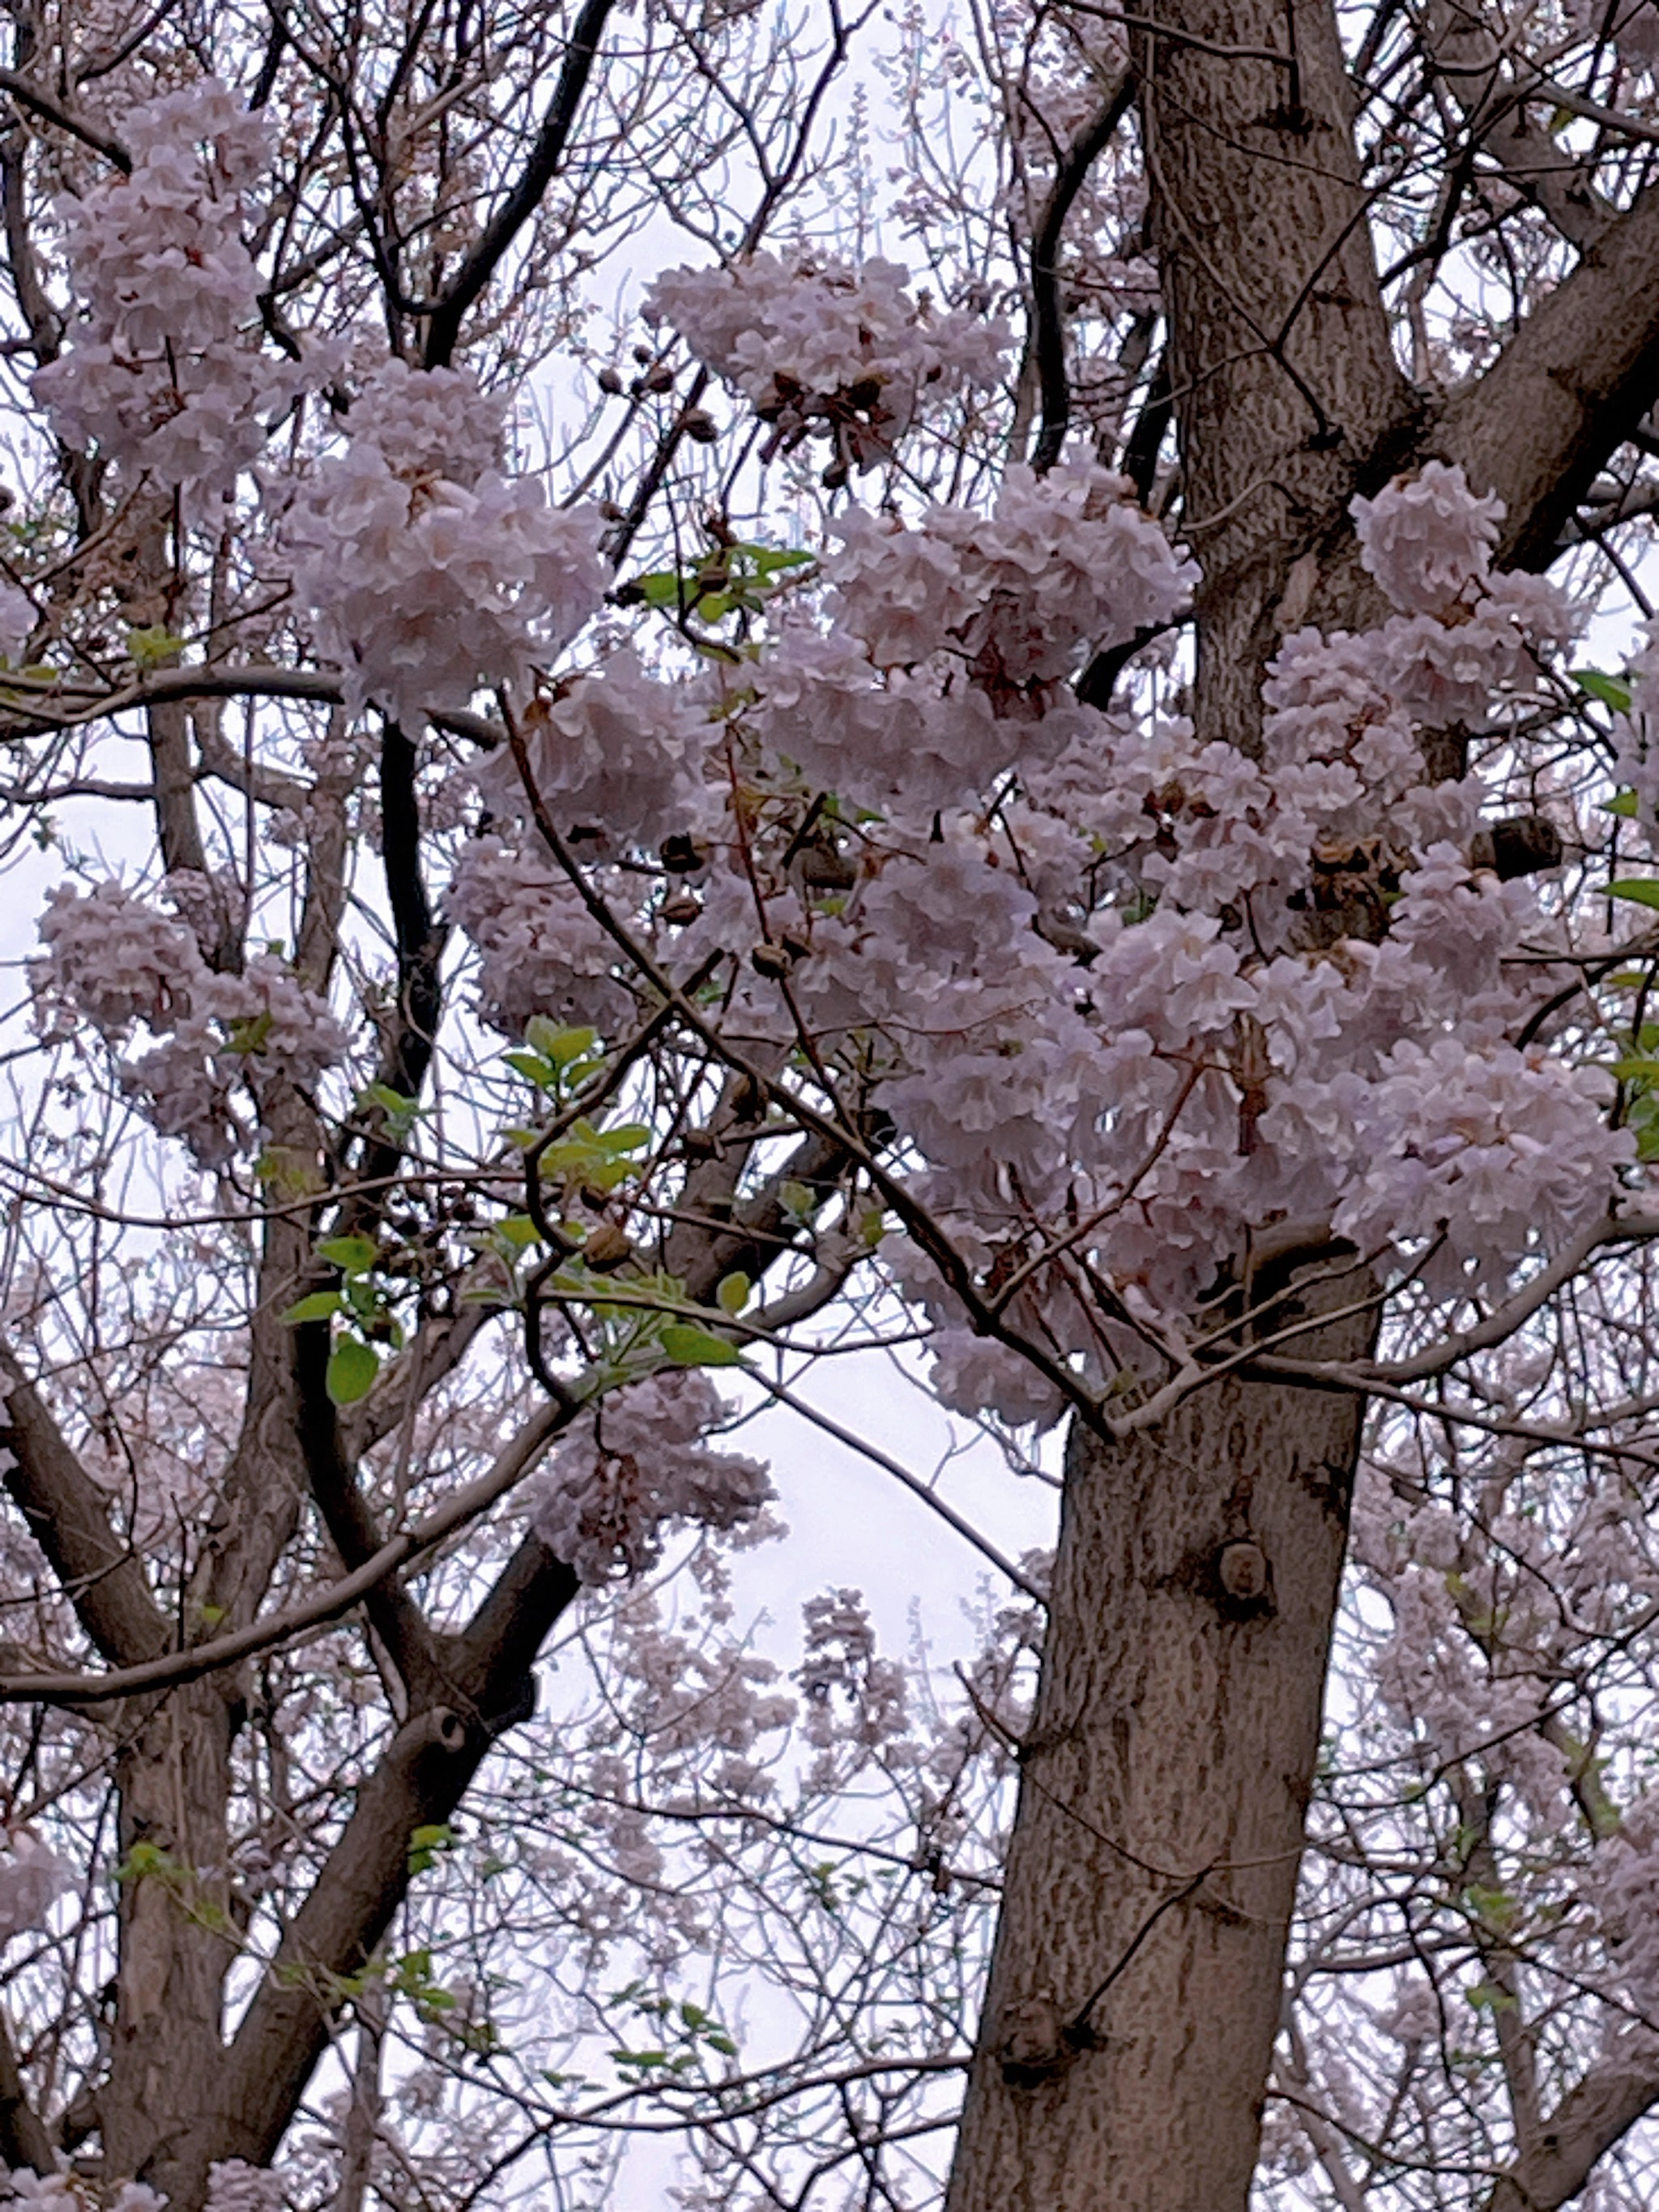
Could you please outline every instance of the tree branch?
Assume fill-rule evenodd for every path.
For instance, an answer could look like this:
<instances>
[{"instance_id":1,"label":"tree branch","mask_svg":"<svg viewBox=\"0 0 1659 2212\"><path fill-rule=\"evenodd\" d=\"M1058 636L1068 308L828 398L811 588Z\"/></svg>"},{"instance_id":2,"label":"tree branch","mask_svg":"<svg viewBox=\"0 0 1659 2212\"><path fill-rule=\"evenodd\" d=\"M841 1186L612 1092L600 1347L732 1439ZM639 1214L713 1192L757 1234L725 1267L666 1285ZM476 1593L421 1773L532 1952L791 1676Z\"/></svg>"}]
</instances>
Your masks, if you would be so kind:
<instances>
[{"instance_id":1,"label":"tree branch","mask_svg":"<svg viewBox=\"0 0 1659 2212\"><path fill-rule=\"evenodd\" d=\"M558 170L614 0L586 0L574 27L558 83L522 177L460 266L428 320L423 360L428 369L447 365L454 351L464 318L493 276L521 228L532 217Z\"/></svg>"},{"instance_id":2,"label":"tree branch","mask_svg":"<svg viewBox=\"0 0 1659 2212\"><path fill-rule=\"evenodd\" d=\"M152 1660L166 1650L171 1639L168 1626L151 1595L139 1558L111 1527L103 1495L83 1468L8 1346L0 1343L0 1381L9 1419L0 1437L15 1459L5 1473L5 1484L94 1645L112 1665L125 1667Z\"/></svg>"},{"instance_id":3,"label":"tree branch","mask_svg":"<svg viewBox=\"0 0 1659 2212\"><path fill-rule=\"evenodd\" d=\"M1598 2160L1659 2102L1659 2073L1645 2045L1651 2041L1645 2030L1632 2027L1624 2033L1613 2056L1598 2063L1562 2100L1542 2125L1536 2148L1498 2182L1486 2203L1486 2212L1557 2212L1583 2189Z\"/></svg>"},{"instance_id":4,"label":"tree branch","mask_svg":"<svg viewBox=\"0 0 1659 2212\"><path fill-rule=\"evenodd\" d=\"M1094 118L1076 136L1060 162L1030 249L1034 315L1033 339L1038 371L1042 418L1032 463L1036 473L1045 473L1060 458L1069 422L1070 397L1056 263L1067 216L1091 170L1127 116L1135 94L1133 73L1125 70Z\"/></svg>"},{"instance_id":5,"label":"tree branch","mask_svg":"<svg viewBox=\"0 0 1659 2212\"><path fill-rule=\"evenodd\" d=\"M1659 395L1659 188L1650 185L1584 255L1571 275L1539 305L1476 386L1453 398L1424 441L1427 450L1462 465L1477 491L1496 490L1508 510L1497 556L1499 565L1542 570L1555 556L1565 526L1607 458L1628 438Z\"/></svg>"}]
</instances>

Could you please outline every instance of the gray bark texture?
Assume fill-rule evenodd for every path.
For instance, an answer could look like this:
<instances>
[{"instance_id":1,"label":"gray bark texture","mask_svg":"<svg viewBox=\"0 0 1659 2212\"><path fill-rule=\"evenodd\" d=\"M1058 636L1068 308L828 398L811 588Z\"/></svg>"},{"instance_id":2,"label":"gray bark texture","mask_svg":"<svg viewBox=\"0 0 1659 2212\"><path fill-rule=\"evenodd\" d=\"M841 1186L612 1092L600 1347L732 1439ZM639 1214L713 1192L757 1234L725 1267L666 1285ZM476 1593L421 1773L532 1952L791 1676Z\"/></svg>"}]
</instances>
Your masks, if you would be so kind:
<instances>
[{"instance_id":1,"label":"gray bark texture","mask_svg":"<svg viewBox=\"0 0 1659 2212\"><path fill-rule=\"evenodd\" d=\"M1229 1380L1188 1401L1159 1428L1111 1447L1077 1433L1070 1456L1040 1698L1023 1751L1018 1815L981 2033L947 2212L1233 2212L1244 2205L1256 2156L1261 2099L1279 2012L1282 1966L1318 1737L1326 1659L1343 1553L1361 1407L1356 1397ZM1363 1315L1335 1320L1301 1339L1310 1356L1363 1357L1371 1326Z\"/></svg>"}]
</instances>

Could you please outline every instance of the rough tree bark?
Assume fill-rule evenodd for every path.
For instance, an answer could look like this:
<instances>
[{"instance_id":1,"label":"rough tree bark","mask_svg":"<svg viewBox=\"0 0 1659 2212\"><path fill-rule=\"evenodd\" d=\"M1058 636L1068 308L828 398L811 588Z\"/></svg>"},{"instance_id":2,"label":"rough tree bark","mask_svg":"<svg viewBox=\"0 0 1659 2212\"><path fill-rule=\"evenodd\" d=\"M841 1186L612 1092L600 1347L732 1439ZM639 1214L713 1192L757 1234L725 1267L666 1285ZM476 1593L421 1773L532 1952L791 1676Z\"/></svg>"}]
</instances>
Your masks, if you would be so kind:
<instances>
[{"instance_id":1,"label":"rough tree bark","mask_svg":"<svg viewBox=\"0 0 1659 2212\"><path fill-rule=\"evenodd\" d=\"M1317 1741L1325 1664L1342 1559L1360 1411L1357 1398L1232 1381L1190 1400L1158 1429L1111 1449L1078 1432L1070 1455L1041 1693L1021 1756L1022 1782L998 1941L947 2212L1070 2212L1110 2203L1114 2212L1231 2212L1244 2204L1256 2155L1261 2102L1279 2013L1282 1966ZM1364 1314L1332 1321L1302 1339L1312 1356L1362 1356L1372 1326ZM1320 1287L1325 1302L1353 1296L1352 1276Z\"/></svg>"},{"instance_id":2,"label":"rough tree bark","mask_svg":"<svg viewBox=\"0 0 1659 2212\"><path fill-rule=\"evenodd\" d=\"M947 2201L957 2212L1243 2212L1255 2162L1363 1410L1358 1399L1229 1380L1120 1449L1073 1438L1042 1685L1027 1746L995 1952ZM1464 464L1476 489L1498 490L1510 507L1500 561L1542 568L1577 496L1659 392L1659 194L1578 240L1583 258L1478 383L1449 399L1413 388L1395 360L1376 277L1334 9L1322 0L1164 0L1133 44L1188 533L1202 565L1194 713L1200 736L1255 748L1264 669L1283 635L1305 623L1354 628L1385 612L1358 562L1347 505L1431 454ZM1615 2053L1548 2120L1537 2154L1498 2185L1489 2212L1565 2203L1602 2150L1659 2099L1659 2076ZM1322 1357L1362 1353L1371 1322L1361 1316L1327 1325ZM1425 742L1429 775L1461 773L1461 740Z\"/></svg>"}]
</instances>

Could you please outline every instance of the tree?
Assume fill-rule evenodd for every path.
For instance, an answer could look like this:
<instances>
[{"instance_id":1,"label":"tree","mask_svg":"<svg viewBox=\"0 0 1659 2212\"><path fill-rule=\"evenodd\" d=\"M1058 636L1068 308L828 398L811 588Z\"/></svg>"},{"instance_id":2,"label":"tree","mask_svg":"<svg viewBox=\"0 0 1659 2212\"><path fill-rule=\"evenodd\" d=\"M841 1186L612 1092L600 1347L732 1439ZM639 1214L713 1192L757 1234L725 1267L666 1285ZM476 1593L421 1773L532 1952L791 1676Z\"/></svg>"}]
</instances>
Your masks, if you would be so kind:
<instances>
[{"instance_id":1,"label":"tree","mask_svg":"<svg viewBox=\"0 0 1659 2212\"><path fill-rule=\"evenodd\" d=\"M755 5L16 5L0 120L13 473L0 582L0 732L25 959L8 1164L0 2148L14 2198L129 2212L622 2202L649 2142L678 2146L678 2203L1149 2211L1644 2203L1659 2076L1652 1407L1659 665L1643 582L1659 394L1659 18L1650 0L1586 13L1237 0L853 20ZM811 1599L793 1688L749 1639L735 1555L777 1531L757 1409L857 1449L977 1547L990 1579L963 1659L884 1655L857 1590ZM822 1376L878 1348L1061 1513L1057 1551L1006 1557L945 1494L823 1404Z\"/></svg>"}]
</instances>

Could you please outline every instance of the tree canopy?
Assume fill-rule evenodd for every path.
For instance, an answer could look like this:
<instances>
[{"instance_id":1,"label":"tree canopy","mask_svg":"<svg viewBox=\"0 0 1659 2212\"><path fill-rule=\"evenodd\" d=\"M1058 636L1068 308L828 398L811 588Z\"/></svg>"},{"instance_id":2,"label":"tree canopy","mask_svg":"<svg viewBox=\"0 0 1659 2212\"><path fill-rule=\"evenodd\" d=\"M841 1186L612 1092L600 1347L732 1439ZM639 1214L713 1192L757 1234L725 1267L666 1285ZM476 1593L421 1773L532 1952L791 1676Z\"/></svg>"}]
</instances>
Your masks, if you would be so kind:
<instances>
[{"instance_id":1,"label":"tree canopy","mask_svg":"<svg viewBox=\"0 0 1659 2212\"><path fill-rule=\"evenodd\" d=\"M1653 2201L1659 2132L1659 1345L1651 1272L1659 1224L1659 657L1648 544L1659 499L1659 3L1232 0L844 9L838 0L9 0L0 107L5 477L0 517L0 854L9 873L0 1422L0 2200L58 2212L465 2212L506 2205L1050 2212L1634 2212ZM784 1524L777 1460L871 1469L863 1589L819 1580ZM883 1638L871 1590L970 1589L957 1629ZM932 1466L893 1410L908 1393L946 1443Z\"/></svg>"}]
</instances>

